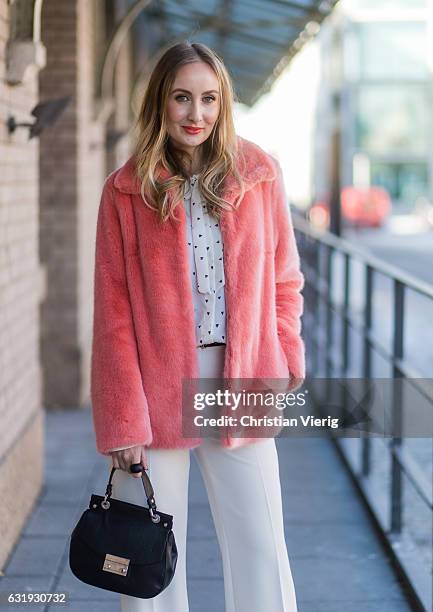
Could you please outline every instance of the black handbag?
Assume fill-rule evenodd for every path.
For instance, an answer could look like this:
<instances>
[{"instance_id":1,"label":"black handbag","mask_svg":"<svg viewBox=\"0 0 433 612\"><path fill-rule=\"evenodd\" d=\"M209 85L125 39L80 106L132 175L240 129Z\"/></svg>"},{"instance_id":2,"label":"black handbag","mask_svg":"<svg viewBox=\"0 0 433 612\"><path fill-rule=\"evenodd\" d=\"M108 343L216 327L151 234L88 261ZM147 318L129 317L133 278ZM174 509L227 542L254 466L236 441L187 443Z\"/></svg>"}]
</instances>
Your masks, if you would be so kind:
<instances>
[{"instance_id":1,"label":"black handbag","mask_svg":"<svg viewBox=\"0 0 433 612\"><path fill-rule=\"evenodd\" d=\"M178 554L174 534L172 530L174 516L157 511L152 484L144 468L141 477L147 499L148 507L138 505L111 498L112 488L111 482L116 468L113 466L104 496L92 494L90 499L89 508L85 510L72 532L70 537L69 564L73 573L79 580L96 587L144 599L155 597L169 585L174 575Z\"/></svg>"}]
</instances>

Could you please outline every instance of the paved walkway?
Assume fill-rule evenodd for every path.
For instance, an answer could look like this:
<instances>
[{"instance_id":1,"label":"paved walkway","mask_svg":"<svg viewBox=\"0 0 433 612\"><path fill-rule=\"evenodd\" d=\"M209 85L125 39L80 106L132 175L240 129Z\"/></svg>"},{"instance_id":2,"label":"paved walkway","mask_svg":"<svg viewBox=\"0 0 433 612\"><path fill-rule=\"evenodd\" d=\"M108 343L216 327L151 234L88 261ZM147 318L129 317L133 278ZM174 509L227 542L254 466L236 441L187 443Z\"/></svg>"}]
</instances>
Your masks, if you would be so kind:
<instances>
[{"instance_id":1,"label":"paved walkway","mask_svg":"<svg viewBox=\"0 0 433 612\"><path fill-rule=\"evenodd\" d=\"M299 605L298 612L406 612L412 609L406 602L404 595L350 480L343 468L331 442L323 438L277 439L284 504L286 537ZM78 612L119 612L118 595L85 585L73 576L68 565L69 534L81 514L87 506L92 492L104 494L108 476L106 458L96 454L89 410L48 413L46 419L46 475L44 488L24 531L11 556L0 584L0 591L43 590L49 592L68 591L71 602L66 606L18 606L3 608L46 612L54 609ZM196 462L191 461L190 512L191 524L187 562L191 612L224 612L222 569L218 547L203 483Z\"/></svg>"}]
</instances>

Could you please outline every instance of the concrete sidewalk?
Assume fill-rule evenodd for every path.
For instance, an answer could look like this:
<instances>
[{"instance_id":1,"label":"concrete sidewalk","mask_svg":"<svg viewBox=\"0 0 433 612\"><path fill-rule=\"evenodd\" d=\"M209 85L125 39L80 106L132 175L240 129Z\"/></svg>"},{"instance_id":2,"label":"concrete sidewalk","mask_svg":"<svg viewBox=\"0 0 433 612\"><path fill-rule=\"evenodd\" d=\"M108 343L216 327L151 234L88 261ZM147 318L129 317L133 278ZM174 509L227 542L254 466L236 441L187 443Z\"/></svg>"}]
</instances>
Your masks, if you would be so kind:
<instances>
[{"instance_id":1,"label":"concrete sidewalk","mask_svg":"<svg viewBox=\"0 0 433 612\"><path fill-rule=\"evenodd\" d=\"M411 609L376 536L366 512L330 441L320 438L284 439L277 439L284 506L286 538L298 600L298 612L407 612ZM90 410L77 411L49 412L46 417L46 457L45 486L23 533L10 557L0 584L0 591L22 591L69 592L69 604L46 606L42 605L1 607L1 609L42 611L67 609L76 612L119 612L118 595L83 584L72 575L68 564L69 534L88 504L91 493L104 494L108 476L106 459L95 452ZM187 560L191 612L224 612L224 601L221 559L205 491L197 464L191 460L189 545Z\"/></svg>"}]
</instances>

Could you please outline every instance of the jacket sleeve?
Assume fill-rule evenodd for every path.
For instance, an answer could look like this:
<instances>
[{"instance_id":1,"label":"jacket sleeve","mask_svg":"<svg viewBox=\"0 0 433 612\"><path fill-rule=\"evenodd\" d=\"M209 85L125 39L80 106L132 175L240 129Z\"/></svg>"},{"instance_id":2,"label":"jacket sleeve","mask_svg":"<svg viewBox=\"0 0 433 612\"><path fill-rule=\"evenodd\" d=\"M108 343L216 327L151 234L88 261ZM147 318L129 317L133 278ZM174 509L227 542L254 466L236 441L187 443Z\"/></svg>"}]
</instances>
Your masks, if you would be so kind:
<instances>
[{"instance_id":1,"label":"jacket sleeve","mask_svg":"<svg viewBox=\"0 0 433 612\"><path fill-rule=\"evenodd\" d=\"M98 211L95 255L93 332L91 362L91 392L92 414L96 438L97 451L104 455L109 455L111 449L123 446L150 445L152 436L147 400L144 392L139 364L138 353L126 277L123 245L119 215L116 207L111 175L105 182Z\"/></svg>"},{"instance_id":2,"label":"jacket sleeve","mask_svg":"<svg viewBox=\"0 0 433 612\"><path fill-rule=\"evenodd\" d=\"M273 183L273 202L275 209L275 231L276 235L275 252L275 272L277 321L278 335L288 363L289 371L301 384L305 376L305 349L303 340L301 336L301 317L303 310L303 298L301 291L304 286L304 277L300 269L300 259L296 243L289 205L286 197L284 181L280 164L275 160L277 168L277 176Z\"/></svg>"}]
</instances>

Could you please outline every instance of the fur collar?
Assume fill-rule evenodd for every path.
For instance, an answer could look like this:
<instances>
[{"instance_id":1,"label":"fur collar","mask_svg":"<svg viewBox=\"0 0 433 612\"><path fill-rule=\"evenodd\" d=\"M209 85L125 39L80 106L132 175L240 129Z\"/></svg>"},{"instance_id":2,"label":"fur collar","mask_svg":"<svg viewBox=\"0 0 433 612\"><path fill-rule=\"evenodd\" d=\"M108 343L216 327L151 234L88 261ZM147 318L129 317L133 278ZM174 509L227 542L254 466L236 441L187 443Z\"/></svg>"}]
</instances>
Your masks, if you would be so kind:
<instances>
[{"instance_id":1,"label":"fur collar","mask_svg":"<svg viewBox=\"0 0 433 612\"><path fill-rule=\"evenodd\" d=\"M265 181L274 180L276 176L276 169L275 162L272 156L268 154L258 145L237 135L238 145L242 155L243 161L240 165L240 169L244 178L246 192L261 181ZM124 193L133 194L140 194L140 188L139 182L135 175L135 166L134 155L128 159L126 163L115 172L114 185L117 189ZM233 202L239 193L239 186L232 174L229 174L226 180L223 196L226 200ZM171 175L167 170L163 169L159 175L163 178L167 178Z\"/></svg>"}]
</instances>

